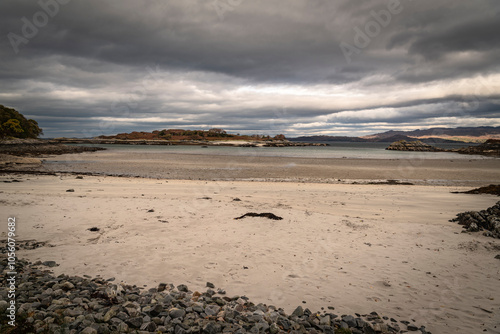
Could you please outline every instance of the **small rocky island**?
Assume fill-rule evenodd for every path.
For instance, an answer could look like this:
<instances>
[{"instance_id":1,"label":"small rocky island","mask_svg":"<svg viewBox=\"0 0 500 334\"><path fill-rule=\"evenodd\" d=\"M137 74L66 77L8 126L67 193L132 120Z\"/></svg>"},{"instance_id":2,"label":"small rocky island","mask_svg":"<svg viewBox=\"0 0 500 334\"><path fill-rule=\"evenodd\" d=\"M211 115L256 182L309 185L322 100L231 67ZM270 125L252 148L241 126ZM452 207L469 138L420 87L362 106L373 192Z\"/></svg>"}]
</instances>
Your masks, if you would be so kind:
<instances>
[{"instance_id":1,"label":"small rocky island","mask_svg":"<svg viewBox=\"0 0 500 334\"><path fill-rule=\"evenodd\" d=\"M176 140L154 139L111 139L97 137L99 138L87 139L63 138L57 138L52 140L60 144L72 144L77 145L81 144L98 145L104 144L109 145L152 145L175 146L179 145L190 146L201 146L205 147L212 146L251 147L294 147L317 146L328 146L328 144L324 143L292 142L285 139L283 140L276 140L272 139L268 140L200 140L184 139Z\"/></svg>"},{"instance_id":2,"label":"small rocky island","mask_svg":"<svg viewBox=\"0 0 500 334\"><path fill-rule=\"evenodd\" d=\"M422 142L418 140L416 141L410 141L402 140L394 142L385 149L388 150L407 151L430 152L449 152L463 154L482 155L494 157L500 157L500 139L490 139L485 142L479 145L475 146L471 146L463 148L457 149L445 149L436 147Z\"/></svg>"},{"instance_id":3,"label":"small rocky island","mask_svg":"<svg viewBox=\"0 0 500 334\"><path fill-rule=\"evenodd\" d=\"M295 142L290 142L282 133L273 137L266 135L249 135L231 134L220 128L213 128L208 130L163 129L150 132L140 132L122 133L111 136L101 136L91 139L79 139L57 138L60 143L67 143L80 144L84 143L97 144L147 145L200 145L205 147L212 146L258 147L285 147L308 146L328 146L328 144L321 143Z\"/></svg>"},{"instance_id":4,"label":"small rocky island","mask_svg":"<svg viewBox=\"0 0 500 334\"><path fill-rule=\"evenodd\" d=\"M446 150L438 148L428 144L426 144L421 141L417 140L418 141L411 141L402 140L392 143L388 148L387 146L386 150L408 151L431 152L441 152L446 151Z\"/></svg>"}]
</instances>

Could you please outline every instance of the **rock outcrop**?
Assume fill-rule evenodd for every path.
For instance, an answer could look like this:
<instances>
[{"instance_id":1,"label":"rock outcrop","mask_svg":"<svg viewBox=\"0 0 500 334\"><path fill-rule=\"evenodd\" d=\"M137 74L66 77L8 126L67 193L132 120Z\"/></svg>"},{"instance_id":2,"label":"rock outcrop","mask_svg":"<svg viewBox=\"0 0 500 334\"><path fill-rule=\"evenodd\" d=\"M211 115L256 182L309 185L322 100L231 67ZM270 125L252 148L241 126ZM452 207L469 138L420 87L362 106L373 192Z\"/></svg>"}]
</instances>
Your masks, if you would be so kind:
<instances>
[{"instance_id":1,"label":"rock outcrop","mask_svg":"<svg viewBox=\"0 0 500 334\"><path fill-rule=\"evenodd\" d=\"M0 141L0 154L5 154L17 156L30 156L53 155L58 155L72 153L93 152L99 150L105 150L105 148L95 147L66 145L53 142L54 141L35 139L14 139L16 140Z\"/></svg>"},{"instance_id":2,"label":"rock outcrop","mask_svg":"<svg viewBox=\"0 0 500 334\"><path fill-rule=\"evenodd\" d=\"M465 230L464 232L477 232L484 231L484 235L500 239L500 201L493 206L485 210L479 211L471 211L458 214L456 218L449 221L452 222L458 222L458 224L462 225Z\"/></svg>"},{"instance_id":3,"label":"rock outcrop","mask_svg":"<svg viewBox=\"0 0 500 334\"><path fill-rule=\"evenodd\" d=\"M500 157L500 139L490 139L482 144L475 146L470 146L466 148L462 148L454 151L455 152L463 154L474 154L483 155L487 156Z\"/></svg>"},{"instance_id":4,"label":"rock outcrop","mask_svg":"<svg viewBox=\"0 0 500 334\"><path fill-rule=\"evenodd\" d=\"M429 145L417 140L418 141L411 141L401 140L391 144L390 146L385 149L388 150L407 151L430 152L442 152L447 150L442 149Z\"/></svg>"},{"instance_id":5,"label":"rock outcrop","mask_svg":"<svg viewBox=\"0 0 500 334\"><path fill-rule=\"evenodd\" d=\"M500 196L500 185L496 185L492 184L491 185L474 189L468 191L460 192L453 192L451 193L456 193L475 194L488 194Z\"/></svg>"},{"instance_id":6,"label":"rock outcrop","mask_svg":"<svg viewBox=\"0 0 500 334\"><path fill-rule=\"evenodd\" d=\"M500 139L490 139L485 142L481 144L462 148L458 149L444 149L440 148L424 143L420 141L411 141L401 140L394 142L388 147L386 148L387 150L408 151L431 152L449 152L462 154L481 155L495 157L500 157Z\"/></svg>"},{"instance_id":7,"label":"rock outcrop","mask_svg":"<svg viewBox=\"0 0 500 334\"><path fill-rule=\"evenodd\" d=\"M280 142L269 142L263 145L265 147L297 147L316 146L330 146L326 143L314 143L300 142L296 142L282 141Z\"/></svg>"}]
</instances>

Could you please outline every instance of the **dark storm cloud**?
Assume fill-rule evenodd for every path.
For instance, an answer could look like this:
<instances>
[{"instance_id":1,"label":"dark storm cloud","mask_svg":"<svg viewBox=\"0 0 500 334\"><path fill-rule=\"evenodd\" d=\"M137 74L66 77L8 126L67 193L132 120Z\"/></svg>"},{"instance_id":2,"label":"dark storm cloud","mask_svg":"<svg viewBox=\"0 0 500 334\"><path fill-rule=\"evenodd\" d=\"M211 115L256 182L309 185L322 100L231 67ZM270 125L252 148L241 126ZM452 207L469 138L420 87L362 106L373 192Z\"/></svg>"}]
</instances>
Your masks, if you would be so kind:
<instances>
[{"instance_id":1,"label":"dark storm cloud","mask_svg":"<svg viewBox=\"0 0 500 334\"><path fill-rule=\"evenodd\" d=\"M460 23L455 26L443 31L429 32L412 43L409 49L409 53L421 55L428 59L433 59L442 57L451 52L465 52L469 51L480 52L488 52L500 48L500 36L497 31L500 31L500 14L493 12L483 18L479 21Z\"/></svg>"},{"instance_id":2,"label":"dark storm cloud","mask_svg":"<svg viewBox=\"0 0 500 334\"><path fill-rule=\"evenodd\" d=\"M223 21L219 20L214 9L208 3L167 2L149 1L147 7L130 1L105 3L92 1L86 2L74 0L69 4L61 8L61 12L27 44L19 47L22 56L31 59L50 54L55 54L102 61L108 63L137 67L155 64L167 69L196 70L220 73L252 80L295 82L325 80L324 69L329 67L332 74L335 61L342 62L334 35L322 26L330 21L335 17L323 17L324 22L316 22L315 17L319 16L321 7L305 6L299 1L287 2L287 6L272 6L263 2L256 4L245 2ZM20 31L20 13L25 12L28 16L38 9L34 2L32 8L7 11L2 14L10 18L1 24L8 29ZM297 16L293 11L301 11L304 6L312 11Z\"/></svg>"},{"instance_id":3,"label":"dark storm cloud","mask_svg":"<svg viewBox=\"0 0 500 334\"><path fill-rule=\"evenodd\" d=\"M499 116L498 100L500 4L496 1L408 0L347 1L293 0L279 2L214 0L160 1L5 0L0 3L0 103L11 106L39 120L47 136L71 133L78 136L84 126L88 133L105 133L173 127L225 126L230 130L257 132L261 129L299 134L304 129L332 130L338 125L350 130L354 123L362 133L365 120L395 124L433 124L441 119L444 125L457 125L464 109L471 124ZM389 8L399 8L376 32L369 30ZM340 43L348 44L358 50L348 62ZM359 32L370 35L366 46L355 46ZM378 114L380 110L391 110L383 118ZM465 79L463 86L456 83Z\"/></svg>"}]
</instances>

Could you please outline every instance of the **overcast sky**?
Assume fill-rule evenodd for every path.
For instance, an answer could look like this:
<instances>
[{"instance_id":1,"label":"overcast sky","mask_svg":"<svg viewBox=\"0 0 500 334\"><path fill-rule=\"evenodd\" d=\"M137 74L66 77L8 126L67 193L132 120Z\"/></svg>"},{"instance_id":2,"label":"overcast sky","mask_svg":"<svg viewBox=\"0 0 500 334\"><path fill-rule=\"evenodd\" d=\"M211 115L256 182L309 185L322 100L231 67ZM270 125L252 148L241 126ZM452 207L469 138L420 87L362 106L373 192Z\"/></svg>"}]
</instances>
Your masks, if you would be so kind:
<instances>
[{"instance_id":1,"label":"overcast sky","mask_svg":"<svg viewBox=\"0 0 500 334\"><path fill-rule=\"evenodd\" d=\"M204 129L219 127L234 133L284 134L291 136L314 134L337 135L365 135L392 129L413 129L440 126L500 126L500 1L496 0L357 0L283 0L279 1L249 0L39 0L1 0L0 5L0 103L13 108L38 121L47 137L83 137L134 131L148 131L167 128Z\"/></svg>"}]
</instances>

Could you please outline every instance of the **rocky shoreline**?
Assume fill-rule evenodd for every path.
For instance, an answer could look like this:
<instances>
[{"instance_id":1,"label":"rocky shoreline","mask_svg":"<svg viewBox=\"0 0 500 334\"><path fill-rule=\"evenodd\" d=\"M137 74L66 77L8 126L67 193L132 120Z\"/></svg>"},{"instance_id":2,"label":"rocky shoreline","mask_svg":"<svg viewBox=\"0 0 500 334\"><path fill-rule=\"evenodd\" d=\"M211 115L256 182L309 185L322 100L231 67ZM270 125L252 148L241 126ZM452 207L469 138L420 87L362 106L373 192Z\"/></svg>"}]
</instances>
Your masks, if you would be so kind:
<instances>
[{"instance_id":1,"label":"rocky shoreline","mask_svg":"<svg viewBox=\"0 0 500 334\"><path fill-rule=\"evenodd\" d=\"M418 327L411 321L398 321L392 318L381 317L375 312L365 315L335 315L331 306L321 312L313 312L300 306L291 314L287 314L279 308L262 304L255 304L244 296L227 297L224 290L215 288L209 281L205 292L191 291L184 283L176 287L172 284L160 283L158 287L147 290L137 287L114 282L114 278L107 279L61 275L56 277L46 268L58 265L53 261L39 262L32 264L24 260L16 260L16 309L15 328L8 324L9 317L2 317L0 333L82 333L89 334L112 333L173 333L177 334L200 333L210 334L219 333L345 333L364 334L418 332L424 334L429 333L424 326ZM9 305L8 292L6 281L8 277L7 260L3 259L0 264L4 279L4 287L1 291L0 313L7 314Z\"/></svg>"},{"instance_id":2,"label":"rocky shoreline","mask_svg":"<svg viewBox=\"0 0 500 334\"><path fill-rule=\"evenodd\" d=\"M473 189L468 191L460 192L451 192L454 193L475 194L488 194L500 196L500 185L490 184L490 185Z\"/></svg>"},{"instance_id":3,"label":"rocky shoreline","mask_svg":"<svg viewBox=\"0 0 500 334\"><path fill-rule=\"evenodd\" d=\"M406 151L429 152L447 152L463 154L480 155L488 156L493 157L500 157L500 140L496 139L490 139L486 141L486 142L476 146L471 146L463 148L457 149L444 149L440 148L424 143L420 141L410 141L402 140L394 142L387 147L386 150Z\"/></svg>"},{"instance_id":4,"label":"rocky shoreline","mask_svg":"<svg viewBox=\"0 0 500 334\"><path fill-rule=\"evenodd\" d=\"M483 143L477 146L471 146L452 151L462 154L476 154L495 157L500 157L500 139L490 139Z\"/></svg>"},{"instance_id":5,"label":"rocky shoreline","mask_svg":"<svg viewBox=\"0 0 500 334\"><path fill-rule=\"evenodd\" d=\"M16 139L16 140L0 141L0 154L19 156L35 157L49 155L56 155L87 152L94 152L100 150L104 150L106 148L77 146L66 145L55 141L37 139L25 140Z\"/></svg>"},{"instance_id":6,"label":"rocky shoreline","mask_svg":"<svg viewBox=\"0 0 500 334\"><path fill-rule=\"evenodd\" d=\"M293 142L286 140L247 141L243 140L238 141L238 140L227 141L223 140L212 141L204 140L166 140L144 139L105 139L101 138L85 139L58 138L51 141L62 144L93 144L122 145L159 145L170 146L174 145L199 146L220 146L243 147L295 147L318 146L328 146L328 144L324 143Z\"/></svg>"}]
</instances>

